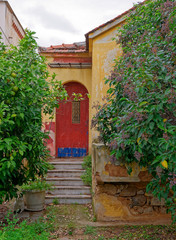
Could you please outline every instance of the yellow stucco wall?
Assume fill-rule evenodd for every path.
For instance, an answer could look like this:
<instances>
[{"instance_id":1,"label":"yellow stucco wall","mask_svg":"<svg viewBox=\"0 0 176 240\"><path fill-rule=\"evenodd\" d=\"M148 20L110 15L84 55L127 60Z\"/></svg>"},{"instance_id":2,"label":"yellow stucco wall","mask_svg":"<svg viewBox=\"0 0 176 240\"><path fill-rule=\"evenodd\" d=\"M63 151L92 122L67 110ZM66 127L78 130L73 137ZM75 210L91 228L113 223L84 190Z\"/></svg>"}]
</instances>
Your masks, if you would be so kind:
<instances>
[{"instance_id":1,"label":"yellow stucco wall","mask_svg":"<svg viewBox=\"0 0 176 240\"><path fill-rule=\"evenodd\" d=\"M117 26L116 26L92 39L90 40L92 41L91 46L92 44L92 94L91 101L94 102L99 101L101 105L103 103L102 98L105 96L108 89L108 85L105 85L105 80L103 80L109 76L114 65L114 61L113 60L122 54L122 52L119 45L113 40L112 40L117 34ZM98 133L94 130L92 130L92 140L96 139L98 135ZM95 113L95 109L92 109L90 118L92 118ZM90 38L91 38L91 34L90 33Z\"/></svg>"}]
</instances>

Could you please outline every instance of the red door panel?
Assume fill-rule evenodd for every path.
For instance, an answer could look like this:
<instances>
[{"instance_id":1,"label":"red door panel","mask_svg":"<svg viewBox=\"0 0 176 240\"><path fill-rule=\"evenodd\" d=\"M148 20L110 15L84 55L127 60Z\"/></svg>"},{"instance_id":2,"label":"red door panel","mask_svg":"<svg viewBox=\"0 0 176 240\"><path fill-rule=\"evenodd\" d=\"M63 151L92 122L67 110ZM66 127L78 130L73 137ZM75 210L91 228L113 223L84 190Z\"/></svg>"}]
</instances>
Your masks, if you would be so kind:
<instances>
[{"instance_id":1,"label":"red door panel","mask_svg":"<svg viewBox=\"0 0 176 240\"><path fill-rule=\"evenodd\" d=\"M58 156L58 148L73 148L86 149L87 152L88 150L88 136L89 114L89 100L87 96L87 90L82 84L75 82L71 82L64 85L66 89L69 96L69 100L68 102L59 104L59 108L57 109L56 110L56 156ZM84 99L78 102L75 102L72 95L73 91L75 93L81 93Z\"/></svg>"}]
</instances>

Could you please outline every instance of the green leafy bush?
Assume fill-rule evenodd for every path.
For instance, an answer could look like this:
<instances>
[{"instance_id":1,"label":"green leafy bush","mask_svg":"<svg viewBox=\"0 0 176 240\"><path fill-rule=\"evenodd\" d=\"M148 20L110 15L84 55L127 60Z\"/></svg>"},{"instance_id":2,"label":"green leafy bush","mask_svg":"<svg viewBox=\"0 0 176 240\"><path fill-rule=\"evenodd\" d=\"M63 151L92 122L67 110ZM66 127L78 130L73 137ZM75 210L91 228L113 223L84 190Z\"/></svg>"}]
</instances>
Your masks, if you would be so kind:
<instances>
[{"instance_id":1,"label":"green leafy bush","mask_svg":"<svg viewBox=\"0 0 176 240\"><path fill-rule=\"evenodd\" d=\"M46 161L48 155L48 151L45 145L45 139L48 138L48 133L42 131L42 114L51 114L55 106L58 106L58 101L64 99L66 95L66 92L61 83L55 80L55 75L49 76L44 58L37 53L37 44L33 36L33 32L27 31L25 36L20 42L18 47L11 46L10 48L0 42L0 177L0 203L3 201L17 196L17 185L21 186L24 183L30 179L34 179L36 175L42 175L47 172L48 164ZM49 77L49 81L45 80Z\"/></svg>"},{"instance_id":2,"label":"green leafy bush","mask_svg":"<svg viewBox=\"0 0 176 240\"><path fill-rule=\"evenodd\" d=\"M115 60L115 65L113 70L106 82L110 87L108 91L107 103L103 106L99 106L99 110L93 121L94 126L98 129L103 140L110 148L113 161L120 160L125 163L137 162L142 167L147 167L153 178L153 179L146 188L160 199L164 198L175 222L176 220L175 212L176 210L176 109L176 18L176 2L172 0L157 0L155 1L147 1L143 4L136 6L135 11L131 12L125 25L119 30L119 34L116 40L118 44L120 43L123 50L123 53L120 59Z\"/></svg>"},{"instance_id":3,"label":"green leafy bush","mask_svg":"<svg viewBox=\"0 0 176 240\"><path fill-rule=\"evenodd\" d=\"M90 185L88 186L92 186L92 165L91 156L89 155L85 157L84 157L82 166L85 171L81 177L81 178L85 184Z\"/></svg>"}]
</instances>

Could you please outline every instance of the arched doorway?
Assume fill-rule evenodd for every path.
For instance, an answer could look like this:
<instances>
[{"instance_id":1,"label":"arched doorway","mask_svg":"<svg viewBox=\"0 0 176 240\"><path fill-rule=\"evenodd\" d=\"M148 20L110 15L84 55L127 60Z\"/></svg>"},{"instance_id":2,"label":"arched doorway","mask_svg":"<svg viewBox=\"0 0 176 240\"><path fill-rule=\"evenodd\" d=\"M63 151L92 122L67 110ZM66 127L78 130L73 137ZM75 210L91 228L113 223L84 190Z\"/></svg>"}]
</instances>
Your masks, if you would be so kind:
<instances>
[{"instance_id":1,"label":"arched doorway","mask_svg":"<svg viewBox=\"0 0 176 240\"><path fill-rule=\"evenodd\" d=\"M77 82L69 82L64 85L67 91L69 98L67 102L63 102L59 104L59 108L56 109L56 157L78 157L85 156L88 151L88 138L89 116L89 100L87 95L88 93L87 89L81 84ZM74 93L82 93L83 99L79 101L75 101L72 95Z\"/></svg>"}]
</instances>

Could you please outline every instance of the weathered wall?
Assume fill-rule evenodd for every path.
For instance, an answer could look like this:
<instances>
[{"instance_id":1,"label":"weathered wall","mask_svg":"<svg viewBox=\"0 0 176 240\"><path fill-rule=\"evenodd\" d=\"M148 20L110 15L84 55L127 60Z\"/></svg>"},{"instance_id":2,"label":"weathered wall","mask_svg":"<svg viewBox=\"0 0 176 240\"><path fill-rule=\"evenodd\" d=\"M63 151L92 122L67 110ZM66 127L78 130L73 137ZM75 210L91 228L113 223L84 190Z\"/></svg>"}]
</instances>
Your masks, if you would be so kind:
<instances>
[{"instance_id":1,"label":"weathered wall","mask_svg":"<svg viewBox=\"0 0 176 240\"><path fill-rule=\"evenodd\" d=\"M0 1L0 32L2 32L2 40L6 45L10 45L11 44L17 46L20 40L24 37L25 33L20 23L15 15L8 2L6 2Z\"/></svg>"},{"instance_id":2,"label":"weathered wall","mask_svg":"<svg viewBox=\"0 0 176 240\"><path fill-rule=\"evenodd\" d=\"M164 205L164 200L159 201L158 199L152 196L152 194L146 193L146 184L150 181L151 177L145 169L140 169L139 167L133 166L133 171L131 175L128 175L127 172L126 167L121 164L120 162L115 165L110 162L110 157L107 148L102 144L93 144L92 165L93 163L93 197L94 209L97 220L102 221L130 221L134 223L137 221L148 221L149 224L151 221L155 221L155 223L167 223L171 221L170 215L166 215L166 209Z\"/></svg>"},{"instance_id":3,"label":"weathered wall","mask_svg":"<svg viewBox=\"0 0 176 240\"><path fill-rule=\"evenodd\" d=\"M94 209L96 217L98 221L111 221L128 220L134 222L141 219L141 221L148 220L150 224L152 220L158 221L162 221L166 220L166 223L170 223L171 219L170 215L166 215L166 210L163 199L160 201L156 198L151 195L146 193L146 187L147 183L142 181L138 183L104 183L98 184L96 181L96 186L93 191L94 195Z\"/></svg>"},{"instance_id":4,"label":"weathered wall","mask_svg":"<svg viewBox=\"0 0 176 240\"><path fill-rule=\"evenodd\" d=\"M116 43L116 42L112 40L117 34L117 26L115 26L107 31L102 33L96 37L91 39L91 42L92 49L89 50L92 51L92 94L91 98L92 104L97 101L101 104L103 103L102 98L105 96L108 89L108 85L105 85L105 80L103 80L109 76L114 65L114 59L121 55L121 51L120 47ZM98 135L98 133L94 130L92 130L92 140L96 139ZM92 118L95 113L95 109L91 110L91 114L90 118ZM91 38L91 34L90 33L90 38Z\"/></svg>"}]
</instances>

